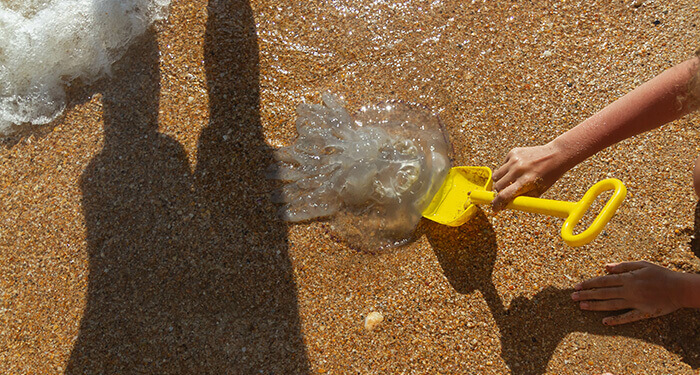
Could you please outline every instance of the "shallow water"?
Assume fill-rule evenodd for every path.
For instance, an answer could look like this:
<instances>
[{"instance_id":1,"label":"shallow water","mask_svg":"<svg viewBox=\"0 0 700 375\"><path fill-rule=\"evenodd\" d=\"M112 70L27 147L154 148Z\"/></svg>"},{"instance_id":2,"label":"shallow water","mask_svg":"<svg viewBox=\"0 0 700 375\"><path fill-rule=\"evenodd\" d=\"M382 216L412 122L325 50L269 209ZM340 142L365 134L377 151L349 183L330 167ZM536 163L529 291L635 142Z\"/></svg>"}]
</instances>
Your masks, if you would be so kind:
<instances>
[{"instance_id":1,"label":"shallow water","mask_svg":"<svg viewBox=\"0 0 700 375\"><path fill-rule=\"evenodd\" d=\"M122 56L128 45L145 32L152 22L164 16L170 0L0 0L0 134L10 133L13 124L46 124L58 116L65 108L66 86L77 79L89 83L109 73L111 65Z\"/></svg>"},{"instance_id":2,"label":"shallow water","mask_svg":"<svg viewBox=\"0 0 700 375\"><path fill-rule=\"evenodd\" d=\"M329 217L337 233L352 246L370 251L401 245L409 241L424 209L441 185L450 167L449 144L438 116L419 106L393 101L365 107L351 116L338 98L327 93L323 95L323 104L300 104L297 109L297 131L299 135L293 145L279 149L276 153L277 161L272 176L286 182L276 200L284 205L281 214L286 221L296 222Z\"/></svg>"}]
</instances>

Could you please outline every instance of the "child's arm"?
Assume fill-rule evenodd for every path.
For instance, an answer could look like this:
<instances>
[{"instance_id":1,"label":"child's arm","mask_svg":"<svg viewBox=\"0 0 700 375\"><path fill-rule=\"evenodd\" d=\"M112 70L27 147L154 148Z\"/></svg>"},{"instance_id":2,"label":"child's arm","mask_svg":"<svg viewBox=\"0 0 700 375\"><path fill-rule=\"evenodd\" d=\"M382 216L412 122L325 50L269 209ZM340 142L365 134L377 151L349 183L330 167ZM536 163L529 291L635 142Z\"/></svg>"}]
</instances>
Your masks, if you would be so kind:
<instances>
[{"instance_id":1,"label":"child's arm","mask_svg":"<svg viewBox=\"0 0 700 375\"><path fill-rule=\"evenodd\" d=\"M513 149L507 156L505 163L493 173L494 187L498 193L493 202L493 207L496 212L503 207L516 196L521 194L540 195L568 170L604 148L627 138L655 128L681 117L693 110L689 100L680 100L689 95L689 84L697 72L699 64L698 58L693 58L668 69L651 80L643 84L570 130L543 146Z\"/></svg>"},{"instance_id":2,"label":"child's arm","mask_svg":"<svg viewBox=\"0 0 700 375\"><path fill-rule=\"evenodd\" d=\"M582 310L605 311L630 310L621 314L604 318L603 323L607 325L618 325L667 314L684 307L691 308L700 308L700 275L680 272L675 272L651 263L640 261L606 265L607 275L587 280L577 284L571 296L574 301L578 301Z\"/></svg>"}]
</instances>

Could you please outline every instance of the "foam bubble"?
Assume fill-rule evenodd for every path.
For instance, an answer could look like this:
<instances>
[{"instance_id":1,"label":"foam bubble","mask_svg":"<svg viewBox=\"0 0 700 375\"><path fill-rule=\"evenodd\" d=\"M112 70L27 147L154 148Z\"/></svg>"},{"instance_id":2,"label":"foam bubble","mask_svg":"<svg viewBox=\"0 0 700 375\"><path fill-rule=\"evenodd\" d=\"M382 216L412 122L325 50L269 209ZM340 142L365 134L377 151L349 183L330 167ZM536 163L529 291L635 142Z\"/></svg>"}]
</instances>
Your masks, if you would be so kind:
<instances>
[{"instance_id":1,"label":"foam bubble","mask_svg":"<svg viewBox=\"0 0 700 375\"><path fill-rule=\"evenodd\" d=\"M322 96L324 105L300 104L297 109L297 129L299 136L293 145L279 149L276 153L277 161L273 176L286 182L277 200L285 204L281 214L285 220L295 222L330 216L340 234L354 246L367 250L374 250L403 244L410 239L423 210L442 183L449 168L449 145L439 118L423 108L399 102L385 102L375 106L366 107L351 116L336 97L327 93Z\"/></svg>"},{"instance_id":2,"label":"foam bubble","mask_svg":"<svg viewBox=\"0 0 700 375\"><path fill-rule=\"evenodd\" d=\"M143 34L152 22L164 16L170 0L0 0L0 134L9 133L12 124L46 124L58 116L65 106L65 86L77 78L88 84L108 73L112 64L121 57L127 47L134 39Z\"/></svg>"}]
</instances>

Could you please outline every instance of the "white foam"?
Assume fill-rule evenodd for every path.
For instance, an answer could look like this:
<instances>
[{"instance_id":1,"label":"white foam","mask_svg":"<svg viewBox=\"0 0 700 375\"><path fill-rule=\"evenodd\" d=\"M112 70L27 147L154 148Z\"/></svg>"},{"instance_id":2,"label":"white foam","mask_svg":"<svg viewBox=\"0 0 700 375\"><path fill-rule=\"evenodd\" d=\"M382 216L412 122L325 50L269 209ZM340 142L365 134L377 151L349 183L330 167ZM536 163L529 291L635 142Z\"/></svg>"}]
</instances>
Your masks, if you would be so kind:
<instances>
[{"instance_id":1,"label":"white foam","mask_svg":"<svg viewBox=\"0 0 700 375\"><path fill-rule=\"evenodd\" d=\"M65 107L65 86L77 78L89 83L109 73L111 65L122 56L126 48L134 39L143 34L152 22L164 17L170 0L0 0L0 134L8 133L12 124L46 124L58 116Z\"/></svg>"}]
</instances>

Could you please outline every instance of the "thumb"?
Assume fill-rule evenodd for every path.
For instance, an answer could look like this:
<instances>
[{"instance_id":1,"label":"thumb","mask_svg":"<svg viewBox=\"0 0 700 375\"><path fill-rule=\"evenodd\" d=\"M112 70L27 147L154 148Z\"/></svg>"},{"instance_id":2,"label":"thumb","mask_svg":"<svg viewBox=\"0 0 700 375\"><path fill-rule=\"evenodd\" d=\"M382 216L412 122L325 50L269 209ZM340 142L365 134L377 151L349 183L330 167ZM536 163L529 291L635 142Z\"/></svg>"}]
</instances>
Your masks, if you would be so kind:
<instances>
[{"instance_id":1,"label":"thumb","mask_svg":"<svg viewBox=\"0 0 700 375\"><path fill-rule=\"evenodd\" d=\"M508 186L502 190L497 193L491 205L494 212L497 212L505 208L516 196L521 188L522 184L516 182Z\"/></svg>"},{"instance_id":2,"label":"thumb","mask_svg":"<svg viewBox=\"0 0 700 375\"><path fill-rule=\"evenodd\" d=\"M623 324L632 322L644 319L647 316L639 310L633 309L619 315L610 316L603 319L603 324L611 326Z\"/></svg>"}]
</instances>

